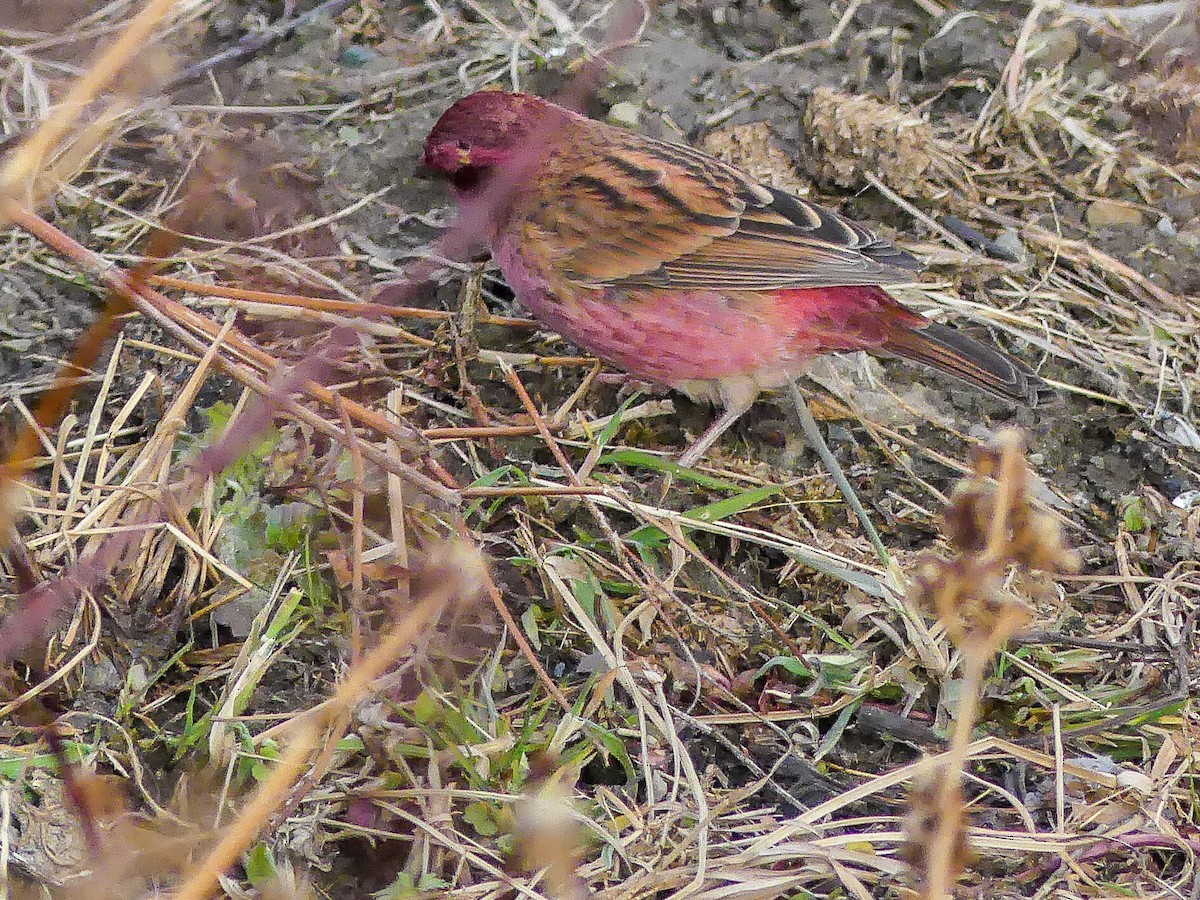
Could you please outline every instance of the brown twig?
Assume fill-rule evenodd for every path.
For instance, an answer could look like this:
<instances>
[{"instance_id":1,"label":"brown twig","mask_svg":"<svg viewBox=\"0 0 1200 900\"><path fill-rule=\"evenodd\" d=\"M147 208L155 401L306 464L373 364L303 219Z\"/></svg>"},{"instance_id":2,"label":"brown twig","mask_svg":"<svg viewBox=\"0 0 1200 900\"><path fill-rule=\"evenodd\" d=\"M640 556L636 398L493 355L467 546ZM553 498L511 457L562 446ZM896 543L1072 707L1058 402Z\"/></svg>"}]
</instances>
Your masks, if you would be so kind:
<instances>
[{"instance_id":1,"label":"brown twig","mask_svg":"<svg viewBox=\"0 0 1200 900\"><path fill-rule=\"evenodd\" d=\"M160 287L182 290L202 296L242 300L259 304L343 314L368 318L394 318L436 321L445 321L453 317L453 313L442 310L398 306L366 301L359 302L246 289L223 285L210 285L170 276L152 275L145 280ZM526 319L483 314L479 321L485 324L524 328L537 328L539 323Z\"/></svg>"}]
</instances>

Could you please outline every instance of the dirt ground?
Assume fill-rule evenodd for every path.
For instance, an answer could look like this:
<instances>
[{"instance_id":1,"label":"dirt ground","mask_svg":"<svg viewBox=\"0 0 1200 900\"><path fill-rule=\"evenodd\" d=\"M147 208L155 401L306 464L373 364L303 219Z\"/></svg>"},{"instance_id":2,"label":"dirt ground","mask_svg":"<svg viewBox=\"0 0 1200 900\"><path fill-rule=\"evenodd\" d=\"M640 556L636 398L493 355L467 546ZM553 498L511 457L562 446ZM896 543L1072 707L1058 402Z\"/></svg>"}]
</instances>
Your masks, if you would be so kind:
<instances>
[{"instance_id":1,"label":"dirt ground","mask_svg":"<svg viewBox=\"0 0 1200 900\"><path fill-rule=\"evenodd\" d=\"M23 590L130 534L112 575L77 593L0 680L0 829L19 896L144 895L191 872L255 790L322 714L324 742L222 885L231 896L822 897L905 896L918 760L945 747L970 686L953 640L903 595L924 550L949 550L941 511L977 447L1010 425L1024 433L1037 507L1080 555L1078 574L1009 573L1002 589L1029 606L1033 619L989 667L964 776L972 855L961 897L1195 896L1194 618L1200 587L1200 33L1188 2L1100 7L933 1L660 3L587 103L589 115L703 149L869 225L927 263L919 285L896 291L912 307L998 344L1036 369L1062 397L1050 408L1019 409L914 366L852 355L817 361L803 387L832 448L880 529L892 563L884 569L798 428L786 396L763 397L695 472L670 472L669 460L710 422L712 410L594 364L556 334L536 328L484 256L421 281L402 314L382 316L329 302L369 300L421 260L454 214L444 187L416 176L425 135L452 100L489 84L552 96L605 41L615 10L541 0L360 1L178 85L169 75L316 4L192 1L165 34L173 59L148 48L127 76L137 95L99 137L95 103L75 122L50 188L31 191L39 215L113 264L135 266L157 222L183 233L157 272L167 303L124 319L116 345L88 370L63 421L44 427L0 601L15 616ZM100 274L13 227L0 254L0 417L13 435L106 301ZM132 3L79 4L74 29L21 3L0 17L0 128L26 136L92 53L131 18ZM273 364L303 364L343 324L354 336L319 375L344 400L326 402L299 383L262 432L252 432L254 378L283 378ZM435 595L449 606L339 718L326 701ZM80 812L42 726L52 719L81 778L106 777L110 813ZM191 494L173 493L190 465L212 476ZM221 474L205 451L244 436ZM468 558L485 558L507 621ZM457 512L434 489L467 488Z\"/></svg>"}]
</instances>

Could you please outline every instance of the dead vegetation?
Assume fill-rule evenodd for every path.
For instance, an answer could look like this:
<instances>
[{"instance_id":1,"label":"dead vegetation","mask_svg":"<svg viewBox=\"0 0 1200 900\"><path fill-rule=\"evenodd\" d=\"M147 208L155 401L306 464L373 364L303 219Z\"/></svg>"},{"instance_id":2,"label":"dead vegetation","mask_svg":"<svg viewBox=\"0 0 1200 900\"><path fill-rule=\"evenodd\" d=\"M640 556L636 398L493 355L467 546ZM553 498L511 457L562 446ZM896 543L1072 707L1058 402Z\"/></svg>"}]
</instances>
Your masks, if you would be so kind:
<instances>
[{"instance_id":1,"label":"dead vegetation","mask_svg":"<svg viewBox=\"0 0 1200 900\"><path fill-rule=\"evenodd\" d=\"M0 307L4 421L3 692L0 696L0 879L10 896L349 896L698 897L1187 896L1195 891L1195 712L1191 705L1200 495L1195 395L1200 365L1200 180L1195 141L1197 84L1182 4L1148 4L1137 17L1076 4L1035 4L1014 18L938 2L804 4L791 20L766 6L739 7L740 50L753 56L756 22L774 23L773 49L697 77L698 141L763 177L883 223L932 267L905 299L933 314L990 327L1062 390L1065 405L1040 418L968 398L901 368L843 360L815 367L813 407L880 523L893 563L883 571L822 473L768 404L694 472L669 461L704 417L619 381L521 317L502 286L463 256L469 234L428 243L447 220L444 197L405 178L428 123L450 100L489 81L553 91L564 82L656 112L641 45L698 39L711 8L692 4L643 16L593 5L361 2L265 41L261 6L158 0L90 6L73 34L35 17L4 28L0 126L14 135L0 164L0 212L9 226L0 276L30 295L99 308L85 334L62 333L63 305L36 321ZM632 45L611 82L569 81L607 42ZM1138 54L1129 31L1151 22L1163 54ZM158 96L173 58L200 81ZM201 34L211 55L181 59ZM227 46L259 48L228 65ZM1009 419L1026 432L1028 468ZM958 66L935 79L933 58Z\"/></svg>"}]
</instances>

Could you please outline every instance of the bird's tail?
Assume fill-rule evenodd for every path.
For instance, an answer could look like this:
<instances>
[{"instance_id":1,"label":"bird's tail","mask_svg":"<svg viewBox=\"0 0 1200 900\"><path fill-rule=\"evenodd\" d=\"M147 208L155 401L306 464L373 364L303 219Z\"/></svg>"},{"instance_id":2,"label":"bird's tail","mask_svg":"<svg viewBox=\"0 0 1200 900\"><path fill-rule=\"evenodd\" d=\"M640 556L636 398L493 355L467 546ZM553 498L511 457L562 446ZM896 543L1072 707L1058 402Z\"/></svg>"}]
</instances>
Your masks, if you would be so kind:
<instances>
[{"instance_id":1,"label":"bird's tail","mask_svg":"<svg viewBox=\"0 0 1200 900\"><path fill-rule=\"evenodd\" d=\"M1034 407L1051 402L1057 396L1046 383L1022 363L1003 352L973 339L956 330L938 323L931 322L919 328L898 326L891 329L881 350L886 353L924 364L951 375L997 396Z\"/></svg>"}]
</instances>

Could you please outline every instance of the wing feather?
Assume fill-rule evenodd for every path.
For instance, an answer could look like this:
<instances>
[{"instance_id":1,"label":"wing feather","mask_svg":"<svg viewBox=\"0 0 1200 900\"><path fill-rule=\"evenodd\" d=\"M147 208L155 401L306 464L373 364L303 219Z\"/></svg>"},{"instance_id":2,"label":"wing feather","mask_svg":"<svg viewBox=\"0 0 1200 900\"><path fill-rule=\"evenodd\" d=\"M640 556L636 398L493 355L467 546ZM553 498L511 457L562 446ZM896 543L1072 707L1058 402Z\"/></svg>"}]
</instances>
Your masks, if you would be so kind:
<instances>
[{"instance_id":1,"label":"wing feather","mask_svg":"<svg viewBox=\"0 0 1200 900\"><path fill-rule=\"evenodd\" d=\"M677 287L686 289L755 290L889 284L909 280L919 266L915 259L862 226L820 206L760 184L727 165L694 148L663 142L589 121L586 126L568 128L539 170L537 189L514 211L513 224L526 230L526 239L542 238L556 249L554 267L575 281L627 290Z\"/></svg>"}]
</instances>

